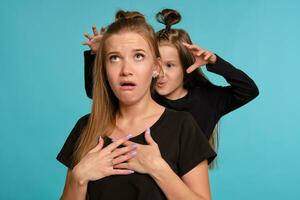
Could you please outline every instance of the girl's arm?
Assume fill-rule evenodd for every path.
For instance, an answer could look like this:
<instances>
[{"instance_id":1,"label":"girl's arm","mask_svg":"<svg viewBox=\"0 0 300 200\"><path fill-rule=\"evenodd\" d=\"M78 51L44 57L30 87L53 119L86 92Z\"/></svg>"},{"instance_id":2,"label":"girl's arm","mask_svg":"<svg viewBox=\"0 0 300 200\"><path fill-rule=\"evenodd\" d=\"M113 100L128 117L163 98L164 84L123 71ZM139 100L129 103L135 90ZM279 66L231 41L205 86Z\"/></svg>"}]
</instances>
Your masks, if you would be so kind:
<instances>
[{"instance_id":1,"label":"girl's arm","mask_svg":"<svg viewBox=\"0 0 300 200\"><path fill-rule=\"evenodd\" d=\"M92 54L91 50L84 52L84 73L85 89L87 96L92 99L92 95L93 81L93 71L95 58L95 54Z\"/></svg>"},{"instance_id":2,"label":"girl's arm","mask_svg":"<svg viewBox=\"0 0 300 200\"><path fill-rule=\"evenodd\" d=\"M220 57L216 55L217 59L215 64L207 64L207 70L217 74L223 76L230 85L225 87L217 86L212 85L210 94L212 95L212 98L216 100L216 104L221 116L226 114L244 105L252 100L259 95L259 91L255 83L247 74L240 70L236 68L231 64L227 62Z\"/></svg>"}]
</instances>

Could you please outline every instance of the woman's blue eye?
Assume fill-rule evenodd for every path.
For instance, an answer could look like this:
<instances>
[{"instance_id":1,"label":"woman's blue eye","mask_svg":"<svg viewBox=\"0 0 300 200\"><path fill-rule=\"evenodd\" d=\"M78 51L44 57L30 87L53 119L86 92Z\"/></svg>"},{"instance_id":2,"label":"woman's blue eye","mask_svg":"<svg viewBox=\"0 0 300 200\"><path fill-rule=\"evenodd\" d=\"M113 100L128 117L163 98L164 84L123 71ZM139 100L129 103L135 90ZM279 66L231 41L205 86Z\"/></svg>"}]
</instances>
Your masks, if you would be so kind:
<instances>
[{"instance_id":1,"label":"woman's blue eye","mask_svg":"<svg viewBox=\"0 0 300 200\"><path fill-rule=\"evenodd\" d=\"M139 61L143 59L145 56L143 54L139 53L135 55L135 59Z\"/></svg>"}]
</instances>

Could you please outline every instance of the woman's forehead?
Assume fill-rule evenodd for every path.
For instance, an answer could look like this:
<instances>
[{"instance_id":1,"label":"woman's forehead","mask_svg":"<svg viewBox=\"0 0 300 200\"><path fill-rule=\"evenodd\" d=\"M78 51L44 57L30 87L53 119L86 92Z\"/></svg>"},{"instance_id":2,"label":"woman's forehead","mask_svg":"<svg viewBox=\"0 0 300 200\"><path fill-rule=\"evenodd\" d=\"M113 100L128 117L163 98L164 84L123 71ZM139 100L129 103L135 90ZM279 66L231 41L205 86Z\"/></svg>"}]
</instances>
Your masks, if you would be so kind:
<instances>
[{"instance_id":1,"label":"woman's forehead","mask_svg":"<svg viewBox=\"0 0 300 200\"><path fill-rule=\"evenodd\" d=\"M114 51L121 52L123 51L127 51L139 49L146 51L150 51L149 43L145 40L145 38L140 35L141 34L135 32L131 32L127 31L128 32L124 32L113 34L107 38L106 42L105 40L105 45L107 52Z\"/></svg>"}]
</instances>

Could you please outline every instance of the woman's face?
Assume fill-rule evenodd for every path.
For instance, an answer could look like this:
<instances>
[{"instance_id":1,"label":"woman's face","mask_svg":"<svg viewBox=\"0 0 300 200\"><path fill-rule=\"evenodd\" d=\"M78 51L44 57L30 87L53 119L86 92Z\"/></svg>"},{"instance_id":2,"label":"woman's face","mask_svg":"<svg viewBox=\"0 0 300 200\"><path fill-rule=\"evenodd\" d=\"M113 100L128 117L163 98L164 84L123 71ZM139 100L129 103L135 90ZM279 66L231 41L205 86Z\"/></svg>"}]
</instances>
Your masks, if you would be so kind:
<instances>
[{"instance_id":1,"label":"woman's face","mask_svg":"<svg viewBox=\"0 0 300 200\"><path fill-rule=\"evenodd\" d=\"M153 70L157 70L158 65L155 56L146 40L138 33L130 32L123 32L119 34L113 34L106 40L105 45L106 50L105 63L106 70L108 81L114 93L121 103L127 105L131 105L136 103L149 95L150 97L150 87L152 79Z\"/></svg>"},{"instance_id":2,"label":"woman's face","mask_svg":"<svg viewBox=\"0 0 300 200\"><path fill-rule=\"evenodd\" d=\"M164 73L161 73L156 84L155 89L159 95L163 96L169 99L177 99L183 96L186 92L186 91L183 87L183 82L184 74L182 65L180 61L179 55L177 49L172 45L171 45L164 44L159 46L159 50L161 55L162 63L162 69Z\"/></svg>"}]
</instances>

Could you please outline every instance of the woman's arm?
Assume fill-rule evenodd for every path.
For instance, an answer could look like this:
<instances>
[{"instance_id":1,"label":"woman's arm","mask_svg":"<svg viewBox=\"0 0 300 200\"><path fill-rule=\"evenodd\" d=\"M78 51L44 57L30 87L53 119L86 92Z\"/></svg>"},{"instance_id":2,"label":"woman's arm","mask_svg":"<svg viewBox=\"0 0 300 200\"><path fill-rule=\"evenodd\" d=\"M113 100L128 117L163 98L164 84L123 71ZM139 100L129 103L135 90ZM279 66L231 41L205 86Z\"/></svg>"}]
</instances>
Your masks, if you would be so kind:
<instances>
[{"instance_id":1,"label":"woman's arm","mask_svg":"<svg viewBox=\"0 0 300 200\"><path fill-rule=\"evenodd\" d=\"M68 169L66 177L66 179L63 193L60 199L63 200L69 200L67 199L74 200L84 200L86 199L87 187L87 183L80 183L80 181L76 178L74 172L73 174L73 170Z\"/></svg>"},{"instance_id":2,"label":"woman's arm","mask_svg":"<svg viewBox=\"0 0 300 200\"><path fill-rule=\"evenodd\" d=\"M169 166L164 160L161 160L157 166L158 166L156 170L154 170L151 176L156 182L162 190L168 199L172 199L185 200L187 199L192 200L211 200L211 195L209 183L208 168L207 160L203 161L198 165L191 170L182 177L180 178Z\"/></svg>"}]
</instances>

